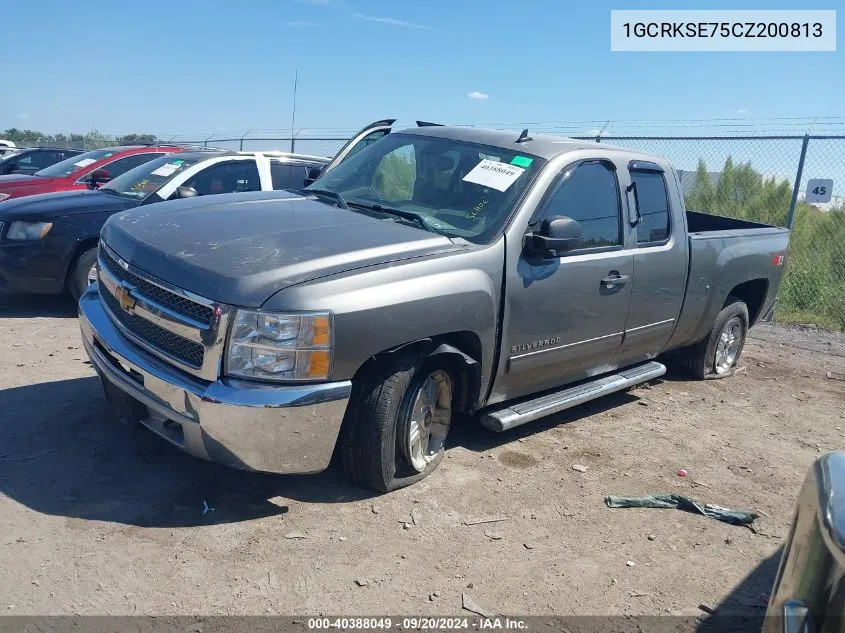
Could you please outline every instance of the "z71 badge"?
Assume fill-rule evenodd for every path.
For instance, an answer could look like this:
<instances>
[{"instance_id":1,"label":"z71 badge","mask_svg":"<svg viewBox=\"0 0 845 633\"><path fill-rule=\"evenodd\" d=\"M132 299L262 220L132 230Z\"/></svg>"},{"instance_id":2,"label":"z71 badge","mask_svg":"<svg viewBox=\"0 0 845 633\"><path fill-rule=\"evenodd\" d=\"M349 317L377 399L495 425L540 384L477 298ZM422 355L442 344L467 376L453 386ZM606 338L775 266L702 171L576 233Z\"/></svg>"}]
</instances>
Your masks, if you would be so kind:
<instances>
[{"instance_id":1,"label":"z71 badge","mask_svg":"<svg viewBox=\"0 0 845 633\"><path fill-rule=\"evenodd\" d=\"M543 339L529 343L512 346L511 353L519 353L539 349L559 344L561 341L561 337L555 337L553 338Z\"/></svg>"}]
</instances>

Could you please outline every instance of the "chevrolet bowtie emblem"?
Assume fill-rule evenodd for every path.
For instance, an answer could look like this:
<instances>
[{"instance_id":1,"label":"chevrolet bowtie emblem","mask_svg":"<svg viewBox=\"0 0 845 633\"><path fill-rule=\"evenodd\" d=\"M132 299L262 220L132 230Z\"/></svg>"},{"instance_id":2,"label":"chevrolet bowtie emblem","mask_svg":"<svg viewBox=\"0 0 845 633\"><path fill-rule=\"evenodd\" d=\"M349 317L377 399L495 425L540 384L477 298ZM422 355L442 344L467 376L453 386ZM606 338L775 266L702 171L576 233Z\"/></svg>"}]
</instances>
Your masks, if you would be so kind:
<instances>
[{"instance_id":1,"label":"chevrolet bowtie emblem","mask_svg":"<svg viewBox=\"0 0 845 633\"><path fill-rule=\"evenodd\" d=\"M135 298L131 296L131 288L121 284L115 287L115 295L119 302L121 308L127 312L132 312L136 304Z\"/></svg>"}]
</instances>

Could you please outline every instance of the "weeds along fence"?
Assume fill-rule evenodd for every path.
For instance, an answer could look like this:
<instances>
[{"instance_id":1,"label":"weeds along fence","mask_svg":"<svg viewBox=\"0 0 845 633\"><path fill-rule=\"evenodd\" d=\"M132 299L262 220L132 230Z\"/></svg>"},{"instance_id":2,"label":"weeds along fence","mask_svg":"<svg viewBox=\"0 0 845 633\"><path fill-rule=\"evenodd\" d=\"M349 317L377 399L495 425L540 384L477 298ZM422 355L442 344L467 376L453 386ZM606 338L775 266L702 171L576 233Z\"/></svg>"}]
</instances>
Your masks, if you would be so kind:
<instances>
[{"instance_id":1,"label":"weeds along fence","mask_svg":"<svg viewBox=\"0 0 845 633\"><path fill-rule=\"evenodd\" d=\"M845 135L733 136L602 136L574 137L657 154L668 158L679 171L686 202L689 209L792 228L786 276L780 291L774 320L784 323L809 323L845 331ZM333 156L347 140L346 134L316 136L304 135L270 137L245 134L234 138L211 137L180 143L237 150L281 150L321 156ZM98 146L114 144L115 139L104 139ZM819 185L819 179L833 181Z\"/></svg>"}]
</instances>

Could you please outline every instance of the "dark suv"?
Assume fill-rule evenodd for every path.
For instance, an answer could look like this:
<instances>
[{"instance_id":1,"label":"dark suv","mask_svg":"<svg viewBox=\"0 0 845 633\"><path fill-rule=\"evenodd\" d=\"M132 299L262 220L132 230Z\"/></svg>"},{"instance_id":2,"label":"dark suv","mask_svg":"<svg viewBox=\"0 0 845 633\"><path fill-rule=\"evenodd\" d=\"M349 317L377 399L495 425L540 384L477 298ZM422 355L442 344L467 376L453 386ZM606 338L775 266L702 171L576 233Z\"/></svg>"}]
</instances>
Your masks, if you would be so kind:
<instances>
[{"instance_id":1,"label":"dark suv","mask_svg":"<svg viewBox=\"0 0 845 633\"><path fill-rule=\"evenodd\" d=\"M0 175L15 174L31 174L74 156L81 154L83 150L52 148L31 148L13 152L0 157Z\"/></svg>"}]
</instances>

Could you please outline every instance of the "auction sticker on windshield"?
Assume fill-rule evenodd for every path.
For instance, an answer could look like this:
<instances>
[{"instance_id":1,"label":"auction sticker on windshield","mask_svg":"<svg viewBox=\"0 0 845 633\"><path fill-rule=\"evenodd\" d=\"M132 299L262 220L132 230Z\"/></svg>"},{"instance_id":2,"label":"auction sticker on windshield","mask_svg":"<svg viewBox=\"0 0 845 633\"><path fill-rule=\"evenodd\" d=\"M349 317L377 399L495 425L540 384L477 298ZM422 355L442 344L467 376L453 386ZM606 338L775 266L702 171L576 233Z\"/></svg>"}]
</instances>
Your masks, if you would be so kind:
<instances>
[{"instance_id":1,"label":"auction sticker on windshield","mask_svg":"<svg viewBox=\"0 0 845 633\"><path fill-rule=\"evenodd\" d=\"M95 159L87 158L79 161L73 164L77 167L82 168L97 162L97 160Z\"/></svg>"},{"instance_id":2,"label":"auction sticker on windshield","mask_svg":"<svg viewBox=\"0 0 845 633\"><path fill-rule=\"evenodd\" d=\"M159 167L155 170L151 172L151 175L166 177L170 176L177 171L182 167L182 160L177 163L168 163Z\"/></svg>"},{"instance_id":3,"label":"auction sticker on windshield","mask_svg":"<svg viewBox=\"0 0 845 633\"><path fill-rule=\"evenodd\" d=\"M524 173L525 169L517 166L500 162L484 159L463 178L464 181L488 187L504 192Z\"/></svg>"}]
</instances>

